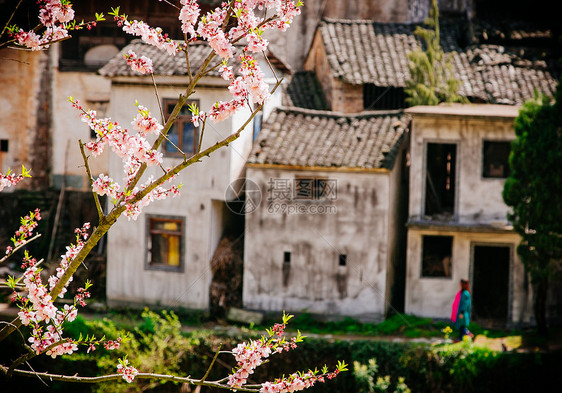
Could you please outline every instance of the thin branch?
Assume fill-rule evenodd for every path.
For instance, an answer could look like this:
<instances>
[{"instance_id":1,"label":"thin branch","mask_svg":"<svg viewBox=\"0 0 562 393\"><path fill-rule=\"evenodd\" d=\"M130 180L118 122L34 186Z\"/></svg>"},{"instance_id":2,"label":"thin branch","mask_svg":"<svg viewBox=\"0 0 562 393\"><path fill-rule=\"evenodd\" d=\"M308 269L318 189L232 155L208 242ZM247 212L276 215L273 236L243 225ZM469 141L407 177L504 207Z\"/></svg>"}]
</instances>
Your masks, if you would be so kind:
<instances>
[{"instance_id":1,"label":"thin branch","mask_svg":"<svg viewBox=\"0 0 562 393\"><path fill-rule=\"evenodd\" d=\"M201 382L205 381L209 374L220 352L220 349L222 345L223 344L219 344L219 346L213 358L211 363L208 368L207 371L201 380Z\"/></svg>"},{"instance_id":2,"label":"thin branch","mask_svg":"<svg viewBox=\"0 0 562 393\"><path fill-rule=\"evenodd\" d=\"M0 259L0 263L4 262L6 260L10 257L18 250L25 246L32 241L42 236L40 235L42 234L38 234L26 240L26 241L15 248L8 254L4 256L4 257Z\"/></svg>"},{"instance_id":3,"label":"thin branch","mask_svg":"<svg viewBox=\"0 0 562 393\"><path fill-rule=\"evenodd\" d=\"M1 33L0 34L0 39L4 34L7 29L8 29L9 25L14 17L17 11L21 4L22 4L23 0L20 0L16 6L15 7L11 15L3 28Z\"/></svg>"},{"instance_id":4,"label":"thin branch","mask_svg":"<svg viewBox=\"0 0 562 393\"><path fill-rule=\"evenodd\" d=\"M202 121L202 125L199 141L197 152L198 153L200 153L202 145L203 138L207 119L205 119Z\"/></svg>"},{"instance_id":5,"label":"thin branch","mask_svg":"<svg viewBox=\"0 0 562 393\"><path fill-rule=\"evenodd\" d=\"M164 115L164 114L158 91L158 90L154 77L153 73L150 73L153 84L157 101L159 108L162 121L163 124L165 120Z\"/></svg>"},{"instance_id":6,"label":"thin branch","mask_svg":"<svg viewBox=\"0 0 562 393\"><path fill-rule=\"evenodd\" d=\"M91 171L88 162L88 158L85 153L83 141L79 140L79 145L87 173L88 180L89 184L89 187L92 192L98 214L98 219L100 222L104 214L99 199L98 194L93 191L93 184Z\"/></svg>"},{"instance_id":7,"label":"thin branch","mask_svg":"<svg viewBox=\"0 0 562 393\"><path fill-rule=\"evenodd\" d=\"M96 383L112 381L118 381L122 379L122 374L114 374L92 377L74 375L54 374L44 372L42 373L24 370L16 369L12 372L16 375L27 377L38 377L42 379L52 381L54 380L59 381L79 383ZM187 383L187 384L205 386L215 388L230 390L230 386L220 383L212 381L206 381L195 379L188 377L182 377L173 375L150 373L138 373L135 377L135 379L157 379L163 381L169 381ZM235 390L249 392L259 392L259 389L255 388L248 388L242 387ZM8 367L0 365L0 369L5 373L7 373Z\"/></svg>"}]
</instances>

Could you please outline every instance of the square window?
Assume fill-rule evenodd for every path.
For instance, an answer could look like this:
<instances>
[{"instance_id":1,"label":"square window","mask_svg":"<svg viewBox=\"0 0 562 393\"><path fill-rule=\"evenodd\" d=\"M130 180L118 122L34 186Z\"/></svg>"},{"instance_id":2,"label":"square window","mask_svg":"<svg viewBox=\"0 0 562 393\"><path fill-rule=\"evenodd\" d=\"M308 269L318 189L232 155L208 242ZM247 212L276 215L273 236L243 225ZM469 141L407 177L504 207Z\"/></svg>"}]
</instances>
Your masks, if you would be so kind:
<instances>
[{"instance_id":1,"label":"square window","mask_svg":"<svg viewBox=\"0 0 562 393\"><path fill-rule=\"evenodd\" d=\"M483 146L483 171L482 176L485 178L507 178L510 172L509 163L509 156L511 149L511 142L507 141L484 141Z\"/></svg>"},{"instance_id":2,"label":"square window","mask_svg":"<svg viewBox=\"0 0 562 393\"><path fill-rule=\"evenodd\" d=\"M192 116L189 110L189 105L194 104L198 105L198 101L187 101L180 111L169 131L167 136L168 140L163 143L164 154L167 156L182 156L182 152L189 156L190 156L197 152L199 141L199 129L192 124L191 120ZM172 112L177 102L176 100L164 100L165 119L168 119Z\"/></svg>"},{"instance_id":3,"label":"square window","mask_svg":"<svg viewBox=\"0 0 562 393\"><path fill-rule=\"evenodd\" d=\"M156 269L178 271L183 270L184 238L184 219L176 217L164 217L148 216L148 222L147 245L147 268Z\"/></svg>"},{"instance_id":4,"label":"square window","mask_svg":"<svg viewBox=\"0 0 562 393\"><path fill-rule=\"evenodd\" d=\"M0 152L8 152L9 148L9 140L5 139L0 139Z\"/></svg>"},{"instance_id":5,"label":"square window","mask_svg":"<svg viewBox=\"0 0 562 393\"><path fill-rule=\"evenodd\" d=\"M453 238L450 236L423 236L422 265L422 277L451 277L452 251Z\"/></svg>"}]
</instances>

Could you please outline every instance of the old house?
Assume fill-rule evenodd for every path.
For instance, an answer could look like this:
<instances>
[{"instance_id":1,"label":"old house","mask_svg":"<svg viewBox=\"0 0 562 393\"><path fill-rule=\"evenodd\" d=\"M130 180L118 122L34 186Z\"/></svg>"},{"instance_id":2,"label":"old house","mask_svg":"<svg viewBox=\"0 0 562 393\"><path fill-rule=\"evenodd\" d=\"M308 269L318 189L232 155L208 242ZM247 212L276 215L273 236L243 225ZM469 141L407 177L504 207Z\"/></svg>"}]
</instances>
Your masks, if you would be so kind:
<instances>
[{"instance_id":1,"label":"old house","mask_svg":"<svg viewBox=\"0 0 562 393\"><path fill-rule=\"evenodd\" d=\"M407 117L398 111L384 112L370 111L354 115L292 107L283 107L274 111L263 127L248 161L246 176L251 192L247 192L244 265L243 304L248 310L306 312L330 318L347 315L366 320L381 320L396 297L395 278L401 257L399 247L404 220L400 198L406 183L404 172L404 144L409 123Z\"/></svg>"},{"instance_id":2,"label":"old house","mask_svg":"<svg viewBox=\"0 0 562 393\"><path fill-rule=\"evenodd\" d=\"M417 24L350 20L325 19L319 24L304 65L305 71L296 73L288 87L287 107L278 110L264 128L249 160L247 177L256 183L263 199L256 211L246 215L246 240L244 276L244 306L252 309L306 311L331 315L382 316L390 307L421 316L446 318L461 276L470 277L474 282L476 319L508 323L525 323L530 317L528 282L514 248L518 241L505 219L507 208L502 202L501 193L510 141L514 138L512 126L518 107L536 91L552 96L557 83L557 73L544 47L552 44L552 31L513 29L500 31L476 20L471 21L469 30L464 18L444 19L441 24L441 45L451 57L454 76L461 81L461 93L473 103L461 107L411 108L398 115L404 125L413 117L411 144L403 141L407 159L398 158L387 177L395 180L408 171L409 186L382 187L378 182L382 174L368 176L340 157L352 157L355 150L345 138L360 133L356 119L368 117L373 109L389 113L405 109L405 86L409 78L408 53L422 46L414 32ZM303 182L320 195L331 179L338 181L337 215L299 215L299 192ZM347 208L354 184L361 185L358 189L389 190L378 213L363 213L370 197L354 193L358 211L348 217ZM386 265L386 288L382 289L382 280L367 278L374 285L365 290L364 272ZM502 274L505 279L496 292L489 290L489 278ZM498 310L483 306L491 297L498 297ZM332 120L338 118L340 137L334 140ZM302 94L320 88L326 100L318 100L318 95ZM401 241L402 225L407 217L407 241ZM276 187L281 187L285 203L278 203ZM393 293L392 288L402 288L406 298L402 305L400 293ZM502 259L501 267L493 267L485 261ZM375 143L378 137L371 136L360 143ZM385 261L382 265L372 259L376 253ZM329 204L328 198L321 197L318 206ZM366 238L362 230L369 227L370 235ZM371 135L389 131L382 127ZM434 263L424 269L426 259ZM385 220L392 225L379 227ZM386 238L384 247L377 241ZM373 219L378 227L369 226Z\"/></svg>"},{"instance_id":3,"label":"old house","mask_svg":"<svg viewBox=\"0 0 562 393\"><path fill-rule=\"evenodd\" d=\"M136 221L119 220L108 234L107 281L107 300L110 305L153 304L204 310L209 308L209 290L212 277L210 261L232 213L227 207L227 201L236 198L241 186L236 180L243 176L244 165L252 147L253 129L251 123L243 131L240 138L206 158L181 172L178 181L182 183L181 196L150 204ZM157 115L161 106L165 117L170 114L188 81L185 56L171 57L165 52L135 39L98 72L111 81L111 94L108 112L112 119L128 125L136 114L135 100ZM193 154L200 143L203 149L237 131L248 118L249 109L242 110L223 122L207 122L203 138L200 129L192 124L188 104L195 103L203 110L210 108L215 102L231 100L227 82L214 69L202 78L195 93L190 97L169 135L170 140L188 155ZM153 59L155 80L159 94L155 94L152 78L133 72L122 58L130 50ZM161 148L164 155L163 167L168 168L181 162L183 158L172 144L166 142ZM190 64L195 70L211 50L207 45L194 43L190 49ZM111 155L108 174L115 179L121 179L123 171L121 159ZM276 80L262 58L265 81L273 87ZM263 109L265 117L280 98L274 95ZM282 63L272 57L272 62L282 68Z\"/></svg>"},{"instance_id":4,"label":"old house","mask_svg":"<svg viewBox=\"0 0 562 393\"><path fill-rule=\"evenodd\" d=\"M515 324L528 323L533 311L529 302L530 290L523 266L515 250L520 239L506 219L507 208L502 198L503 183L509 172L508 158L510 149L510 141L514 139L513 122L518 113L518 107L505 105L469 104L461 105L418 106L406 110L412 117L410 152L410 178L406 291L405 312L437 318L447 318L450 312L451 299L458 290L460 278L470 279L472 286L474 320L481 324Z\"/></svg>"}]
</instances>

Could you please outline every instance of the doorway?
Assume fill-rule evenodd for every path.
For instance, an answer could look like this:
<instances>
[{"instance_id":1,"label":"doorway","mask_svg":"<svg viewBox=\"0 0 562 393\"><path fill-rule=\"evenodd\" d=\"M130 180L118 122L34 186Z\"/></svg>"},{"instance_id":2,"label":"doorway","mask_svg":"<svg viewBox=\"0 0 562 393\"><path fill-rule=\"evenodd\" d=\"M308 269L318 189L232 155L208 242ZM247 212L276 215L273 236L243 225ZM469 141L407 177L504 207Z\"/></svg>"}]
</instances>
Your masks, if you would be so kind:
<instances>
[{"instance_id":1,"label":"doorway","mask_svg":"<svg viewBox=\"0 0 562 393\"><path fill-rule=\"evenodd\" d=\"M486 327L505 326L508 320L509 288L509 277L511 254L511 247L505 246L475 245L473 249L472 296L472 319L479 324Z\"/></svg>"}]
</instances>

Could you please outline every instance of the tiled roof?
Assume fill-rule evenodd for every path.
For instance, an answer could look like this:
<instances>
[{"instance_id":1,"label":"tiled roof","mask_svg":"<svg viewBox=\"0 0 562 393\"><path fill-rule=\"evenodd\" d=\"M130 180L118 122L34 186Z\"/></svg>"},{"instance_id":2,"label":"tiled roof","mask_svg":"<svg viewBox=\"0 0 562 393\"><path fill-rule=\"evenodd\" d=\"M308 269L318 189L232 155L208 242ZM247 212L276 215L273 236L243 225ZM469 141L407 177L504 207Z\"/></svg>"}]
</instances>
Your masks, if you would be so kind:
<instances>
[{"instance_id":1,"label":"tiled roof","mask_svg":"<svg viewBox=\"0 0 562 393\"><path fill-rule=\"evenodd\" d=\"M153 73L156 75L187 75L186 57L179 54L175 56L169 56L166 51L157 48L151 45L146 44L140 40L136 39L122 49L119 54L113 58L98 71L101 75L110 77L121 76L140 76L137 72L132 71L122 56L132 50L139 56L146 56L152 60L153 64ZM195 71L201 64L209 52L208 46L200 45L193 45L190 49L190 67Z\"/></svg>"},{"instance_id":2,"label":"tiled roof","mask_svg":"<svg viewBox=\"0 0 562 393\"><path fill-rule=\"evenodd\" d=\"M314 72L310 71L300 71L293 74L286 88L283 98L285 106L292 106L301 108L321 110L330 110L320 84Z\"/></svg>"},{"instance_id":3,"label":"tiled roof","mask_svg":"<svg viewBox=\"0 0 562 393\"><path fill-rule=\"evenodd\" d=\"M122 49L119 54L113 58L98 71L101 75L110 77L121 76L137 76L141 75L132 71L122 56L132 50L139 56L145 55L153 61L153 73L156 75L187 75L186 59L184 54L180 53L173 56L168 55L166 51L160 49L136 39ZM192 72L196 71L203 62L210 52L210 47L203 43L196 42L189 45L189 61ZM281 59L269 52L268 57L272 65L279 70L285 73L292 73L291 68ZM220 76L216 69L206 74L210 76ZM210 64L216 64L219 59Z\"/></svg>"},{"instance_id":4,"label":"tiled roof","mask_svg":"<svg viewBox=\"0 0 562 393\"><path fill-rule=\"evenodd\" d=\"M458 24L442 24L440 32L442 47L446 53L452 53L452 60L455 77L461 81L461 94L475 100L488 103L521 104L526 100L533 97L535 89L542 93L553 96L558 81L556 72L545 60L528 58L525 49L520 47L512 49L501 45L471 45L464 47L460 45L465 39L461 33L462 26ZM374 84L378 86L404 87L410 76L408 68L408 53L422 46L414 34L416 24L380 23L369 21L337 20L325 19L319 25L332 75L350 84ZM544 39L544 31L540 38Z\"/></svg>"},{"instance_id":5,"label":"tiled roof","mask_svg":"<svg viewBox=\"0 0 562 393\"><path fill-rule=\"evenodd\" d=\"M379 111L365 112L355 115L345 115L327 111L319 111L284 107L275 109L264 124L248 161L251 164L281 165L303 167L347 168L364 169L392 169L401 143L409 125L409 118L400 111Z\"/></svg>"}]
</instances>

